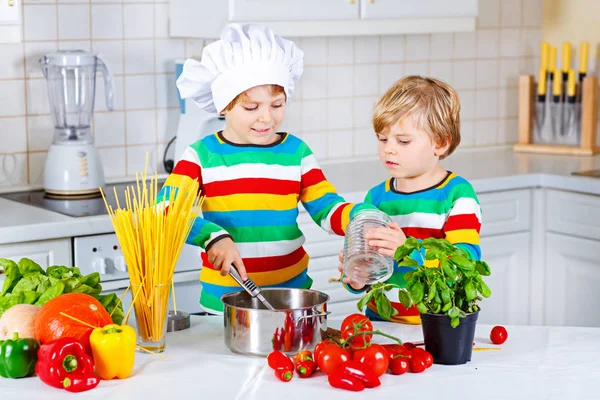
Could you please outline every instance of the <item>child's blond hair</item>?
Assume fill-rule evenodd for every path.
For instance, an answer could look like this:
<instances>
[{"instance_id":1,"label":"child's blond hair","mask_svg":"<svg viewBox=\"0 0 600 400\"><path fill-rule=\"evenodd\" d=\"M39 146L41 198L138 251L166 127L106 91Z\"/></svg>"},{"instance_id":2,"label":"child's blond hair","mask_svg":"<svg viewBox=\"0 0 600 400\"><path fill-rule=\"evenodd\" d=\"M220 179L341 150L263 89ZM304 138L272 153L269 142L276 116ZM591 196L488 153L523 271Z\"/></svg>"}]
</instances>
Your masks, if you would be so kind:
<instances>
[{"instance_id":1,"label":"child's blond hair","mask_svg":"<svg viewBox=\"0 0 600 400\"><path fill-rule=\"evenodd\" d=\"M449 85L439 80L433 78L417 76L407 76L397 81L382 97L374 106L373 119L374 132L379 133L406 118L412 117L418 128L426 131L430 136L433 142L442 146L449 142L449 149L443 154L439 156L441 160L453 152L460 142L460 104L457 92Z\"/></svg>"}]
</instances>

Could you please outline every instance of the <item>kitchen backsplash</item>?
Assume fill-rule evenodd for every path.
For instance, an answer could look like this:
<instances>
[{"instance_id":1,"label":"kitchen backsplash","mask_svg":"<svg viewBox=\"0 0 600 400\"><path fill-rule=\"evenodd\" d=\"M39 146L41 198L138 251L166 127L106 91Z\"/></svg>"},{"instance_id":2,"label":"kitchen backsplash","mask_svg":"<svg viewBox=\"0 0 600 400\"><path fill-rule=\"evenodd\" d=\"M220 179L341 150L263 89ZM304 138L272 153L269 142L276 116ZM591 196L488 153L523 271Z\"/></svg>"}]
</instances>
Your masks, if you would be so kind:
<instances>
[{"instance_id":1,"label":"kitchen backsplash","mask_svg":"<svg viewBox=\"0 0 600 400\"><path fill-rule=\"evenodd\" d=\"M0 45L0 188L40 184L46 152L53 138L53 124L49 113L46 84L38 64L40 55L60 49L79 48L101 53L115 76L115 111L109 112L105 108L102 82L98 81L94 124L95 140L103 161L107 180L130 176L143 170L146 151L150 154L152 164L162 171L162 156L167 143L175 134L179 115L173 60L201 56L204 40L168 38L168 1L60 0L24 0L24 43ZM289 105L283 128L303 138L311 147L321 162L354 157L367 157L376 155L376 145L370 124L371 107L379 96L396 80L404 75L417 74L433 76L449 82L458 90L462 103L462 140L460 148L504 145L515 142L517 137L517 94L518 74L537 72L542 20L542 0L480 0L480 15L476 32L395 36L309 38L293 39L305 51L305 71L293 100Z\"/></svg>"}]
</instances>

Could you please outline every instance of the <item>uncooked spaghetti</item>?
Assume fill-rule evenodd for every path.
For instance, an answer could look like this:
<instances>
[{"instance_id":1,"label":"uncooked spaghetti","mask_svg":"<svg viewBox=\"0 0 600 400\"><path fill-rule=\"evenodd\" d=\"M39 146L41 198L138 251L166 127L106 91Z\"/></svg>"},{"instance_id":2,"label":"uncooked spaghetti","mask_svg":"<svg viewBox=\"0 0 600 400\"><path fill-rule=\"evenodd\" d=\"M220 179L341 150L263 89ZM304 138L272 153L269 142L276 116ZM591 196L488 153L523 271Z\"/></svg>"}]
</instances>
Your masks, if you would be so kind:
<instances>
[{"instance_id":1,"label":"uncooked spaghetti","mask_svg":"<svg viewBox=\"0 0 600 400\"><path fill-rule=\"evenodd\" d=\"M171 185L165 190L163 200L157 204L156 200L159 193L157 173L147 182L146 168L141 179L136 173L136 185L125 189L125 207L121 207L115 188L116 209L109 205L104 194L102 194L127 266L130 280L131 290L140 340L149 343L161 342L164 336L169 294L177 261L187 237L200 210L203 198L199 196L199 182L192 179L179 180L175 185ZM159 351L164 349L164 341L162 346L157 346Z\"/></svg>"}]
</instances>

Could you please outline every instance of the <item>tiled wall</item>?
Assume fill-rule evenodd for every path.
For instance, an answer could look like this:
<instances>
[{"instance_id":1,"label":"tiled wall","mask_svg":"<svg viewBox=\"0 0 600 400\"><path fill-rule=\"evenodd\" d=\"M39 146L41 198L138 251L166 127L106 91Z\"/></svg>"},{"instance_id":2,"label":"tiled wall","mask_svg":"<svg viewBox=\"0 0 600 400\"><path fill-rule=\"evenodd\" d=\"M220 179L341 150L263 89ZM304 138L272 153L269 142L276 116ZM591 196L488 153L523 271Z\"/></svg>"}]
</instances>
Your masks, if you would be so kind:
<instances>
[{"instance_id":1,"label":"tiled wall","mask_svg":"<svg viewBox=\"0 0 600 400\"><path fill-rule=\"evenodd\" d=\"M115 75L116 111L106 112L102 85L99 81L94 126L96 143L104 163L105 173L109 179L132 175L143 169L146 151L150 152L155 166L160 166L165 145L175 133L178 119L177 95L174 83L173 60L187 57L199 57L204 44L202 40L168 38L168 1L110 0L24 0L24 42L19 44L0 44L0 188L40 184L44 160L53 136L53 127L49 113L45 83L37 60L41 55L58 49L79 48L102 53ZM537 69L541 32L542 0L481 0L477 32L467 33L371 37L307 38L295 40L305 53L305 71L293 101L289 106L284 128L304 138L321 161L374 155L376 146L370 126L370 110L373 103L396 79L407 74L431 75L447 81L457 89L462 101L462 147L483 147L513 143L517 136L517 83L519 73L534 73Z\"/></svg>"}]
</instances>

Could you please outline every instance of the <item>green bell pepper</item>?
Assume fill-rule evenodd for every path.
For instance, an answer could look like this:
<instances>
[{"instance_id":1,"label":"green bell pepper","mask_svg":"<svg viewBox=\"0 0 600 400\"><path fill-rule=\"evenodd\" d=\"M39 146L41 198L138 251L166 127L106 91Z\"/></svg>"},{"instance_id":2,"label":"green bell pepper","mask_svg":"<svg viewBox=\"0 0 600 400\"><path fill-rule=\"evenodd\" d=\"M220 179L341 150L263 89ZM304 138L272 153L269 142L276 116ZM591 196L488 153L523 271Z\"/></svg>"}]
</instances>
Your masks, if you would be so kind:
<instances>
[{"instance_id":1,"label":"green bell pepper","mask_svg":"<svg viewBox=\"0 0 600 400\"><path fill-rule=\"evenodd\" d=\"M37 356L39 345L38 341L32 338L24 338L20 339L18 333L14 333L13 339L0 341L0 376L7 378L21 378L30 376L35 373L35 367L37 360Z\"/></svg>"}]
</instances>

